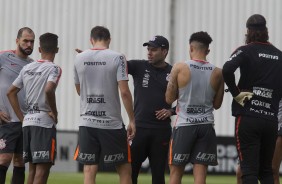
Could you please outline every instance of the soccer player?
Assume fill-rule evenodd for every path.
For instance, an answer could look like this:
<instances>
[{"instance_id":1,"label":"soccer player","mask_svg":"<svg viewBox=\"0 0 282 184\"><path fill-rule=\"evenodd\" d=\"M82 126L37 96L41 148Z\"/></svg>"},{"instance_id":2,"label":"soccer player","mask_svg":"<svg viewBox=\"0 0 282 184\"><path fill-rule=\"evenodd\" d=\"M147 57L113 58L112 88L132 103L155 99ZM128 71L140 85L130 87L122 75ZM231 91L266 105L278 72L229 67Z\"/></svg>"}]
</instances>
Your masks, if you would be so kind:
<instances>
[{"instance_id":1,"label":"soccer player","mask_svg":"<svg viewBox=\"0 0 282 184\"><path fill-rule=\"evenodd\" d=\"M224 83L221 70L207 61L206 57L209 52L209 45L212 41L212 39L207 32L201 32L192 33L189 41L190 45L190 49L189 49L191 60L175 64L172 69L171 74L166 93L166 99L167 103L172 104L177 98L177 117L174 126L170 143L169 157L170 173L170 184L180 184L183 176L185 165L192 162L193 166L194 184L206 184L207 165L217 165L217 159L216 136L214 128L214 117L213 113L214 109L219 109L222 103L224 91Z\"/></svg>"},{"instance_id":2,"label":"soccer player","mask_svg":"<svg viewBox=\"0 0 282 184\"><path fill-rule=\"evenodd\" d=\"M135 134L135 123L132 97L128 86L127 65L125 57L119 53L109 49L111 39L109 30L101 26L96 26L91 30L90 39L93 48L80 53L76 57L74 67L74 72L75 84L77 92L80 96L80 113L78 145L74 157L74 159L84 164L84 184L94 184L98 168L99 158L103 159L104 164L109 165L114 165L120 178L120 183L125 184L131 184L131 159L128 141L131 141ZM121 109L120 104L119 91L129 118L129 122L126 133L125 127L121 115Z\"/></svg>"},{"instance_id":3,"label":"soccer player","mask_svg":"<svg viewBox=\"0 0 282 184\"><path fill-rule=\"evenodd\" d=\"M242 174L242 184L257 184L259 179L261 184L273 184L272 161L277 136L278 122L277 116L279 108L279 102L282 96L282 83L281 79L282 63L282 52L278 49L268 42L268 30L266 26L266 20L262 15L254 14L248 18L246 25L247 29L246 40L246 45L240 47L235 51L227 62L223 65L223 74L225 82L234 99L232 103L232 115L235 116L236 126L235 134L236 136L236 143ZM238 85L236 85L234 72L240 67L240 77Z\"/></svg>"},{"instance_id":4,"label":"soccer player","mask_svg":"<svg viewBox=\"0 0 282 184\"><path fill-rule=\"evenodd\" d=\"M171 124L170 116L175 114L175 110L171 108L171 105L167 104L165 100L165 92L172 66L164 61L168 53L169 47L169 42L164 36L155 36L154 38L143 44L143 46L147 46L148 54L148 60L134 60L128 61L128 72L133 76L134 82L134 110L136 122L136 135L131 144L132 160L132 178L133 184L137 184L137 180L141 165L148 156L152 175L152 184L165 184L165 178L164 174L167 162L168 148L171 132Z\"/></svg>"},{"instance_id":5,"label":"soccer player","mask_svg":"<svg viewBox=\"0 0 282 184\"><path fill-rule=\"evenodd\" d=\"M26 65L30 63L32 59L28 57L33 51L34 41L35 36L33 31L27 27L22 27L18 32L16 41L17 47L15 51L5 51L0 53L0 184L5 184L6 174L7 170L12 160L14 166L12 179L11 184L23 184L25 179L25 168L23 160L22 150L23 148L22 144L23 140L22 135L22 125L20 121L14 112L9 102L6 94L7 94L8 89L19 74L22 68ZM19 103L22 110L24 113L26 110L25 99L23 91L20 91L18 95Z\"/></svg>"},{"instance_id":6,"label":"soccer player","mask_svg":"<svg viewBox=\"0 0 282 184\"><path fill-rule=\"evenodd\" d=\"M56 104L55 91L61 75L61 68L57 65L53 63L55 56L58 51L58 36L51 33L45 33L39 37L39 50L41 54L41 59L24 66L16 80L14 81L7 94L10 102L18 118L23 124L23 157L25 162L29 162L29 169L28 184L46 184L48 179L50 168L54 163L56 155L56 132L57 116L58 116ZM28 106L27 114L24 116L19 106L19 102L16 94L23 88L26 96L26 102Z\"/></svg>"}]
</instances>

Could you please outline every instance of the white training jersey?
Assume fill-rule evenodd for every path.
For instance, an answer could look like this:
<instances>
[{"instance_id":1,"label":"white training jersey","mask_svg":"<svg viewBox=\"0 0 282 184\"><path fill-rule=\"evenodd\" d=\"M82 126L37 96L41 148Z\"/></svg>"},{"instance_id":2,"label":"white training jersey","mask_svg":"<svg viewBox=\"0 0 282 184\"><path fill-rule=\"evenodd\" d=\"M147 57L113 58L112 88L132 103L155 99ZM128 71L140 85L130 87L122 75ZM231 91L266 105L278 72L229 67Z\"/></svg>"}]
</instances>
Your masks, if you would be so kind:
<instances>
[{"instance_id":1,"label":"white training jersey","mask_svg":"<svg viewBox=\"0 0 282 184\"><path fill-rule=\"evenodd\" d=\"M123 121L121 115L121 108L118 87L118 81L128 80L127 67L127 63L125 57L119 53L109 49L97 50L93 49L89 49L77 55L75 60L74 69L74 76L75 84L80 84L80 117L79 126L83 126L104 129L118 129L122 128Z\"/></svg>"},{"instance_id":2,"label":"white training jersey","mask_svg":"<svg viewBox=\"0 0 282 184\"><path fill-rule=\"evenodd\" d=\"M215 66L205 61L193 60L189 60L184 63L186 63L190 71L191 76L190 80L186 86L182 88L179 88L179 96L177 106L177 116L175 124L176 127L182 126L186 126L204 124L214 124L213 105L213 101L215 94L215 92L210 83L211 75L215 68Z\"/></svg>"},{"instance_id":3,"label":"white training jersey","mask_svg":"<svg viewBox=\"0 0 282 184\"><path fill-rule=\"evenodd\" d=\"M58 84L60 77L62 72L60 67L50 61L44 60L39 60L29 64L24 67L17 78L13 83L13 85L20 89L23 88L26 95L26 99L28 107L27 113L24 118L23 126L38 126L47 128L51 128L56 125L54 121L48 114L51 110L46 98L45 88L48 82L50 81Z\"/></svg>"},{"instance_id":4,"label":"white training jersey","mask_svg":"<svg viewBox=\"0 0 282 184\"><path fill-rule=\"evenodd\" d=\"M32 62L33 60L29 58L25 59L19 58L15 53L15 51L2 51L4 52L0 52L0 111L4 112L9 115L10 119L10 122L19 122L19 120L14 111L8 99L7 94L9 88L17 77L24 66ZM23 90L19 90L21 91L18 94L18 98L20 107L22 112L25 114L27 109L27 106L25 102L25 97Z\"/></svg>"}]
</instances>

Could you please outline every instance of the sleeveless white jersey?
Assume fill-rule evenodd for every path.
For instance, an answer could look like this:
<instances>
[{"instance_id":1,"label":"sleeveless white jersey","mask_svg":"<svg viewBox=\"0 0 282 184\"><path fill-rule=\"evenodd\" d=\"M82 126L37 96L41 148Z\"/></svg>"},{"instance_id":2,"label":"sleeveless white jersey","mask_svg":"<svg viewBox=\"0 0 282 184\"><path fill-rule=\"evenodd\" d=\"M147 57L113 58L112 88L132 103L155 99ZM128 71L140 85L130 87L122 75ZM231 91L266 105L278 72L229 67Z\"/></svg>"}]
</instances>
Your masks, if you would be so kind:
<instances>
[{"instance_id":1,"label":"sleeveless white jersey","mask_svg":"<svg viewBox=\"0 0 282 184\"><path fill-rule=\"evenodd\" d=\"M74 66L74 76L75 84L80 84L80 117L79 126L83 126L104 129L118 129L122 128L123 121L121 115L121 108L118 87L118 81L128 80L127 69L127 63L123 55L109 49L99 50L89 49L77 55Z\"/></svg>"},{"instance_id":2,"label":"sleeveless white jersey","mask_svg":"<svg viewBox=\"0 0 282 184\"><path fill-rule=\"evenodd\" d=\"M2 111L8 114L10 118L10 122L19 122L19 120L14 111L7 97L7 92L9 88L13 82L18 76L23 67L28 64L32 62L33 60L29 58L25 59L19 58L15 53L15 51L4 51L0 53L0 111ZM25 115L27 108L27 106L25 102L25 96L23 90L20 90L18 94L17 94L21 110Z\"/></svg>"},{"instance_id":3,"label":"sleeveless white jersey","mask_svg":"<svg viewBox=\"0 0 282 184\"><path fill-rule=\"evenodd\" d=\"M13 83L13 85L19 88L23 88L25 93L28 107L27 113L24 118L23 126L38 126L47 128L51 128L56 125L54 121L48 114L51 110L46 98L45 89L47 82L51 81L58 84L62 72L61 68L52 62L45 60L39 60L29 64L24 67L23 68L18 77Z\"/></svg>"},{"instance_id":4,"label":"sleeveless white jersey","mask_svg":"<svg viewBox=\"0 0 282 184\"><path fill-rule=\"evenodd\" d=\"M186 86L182 88L179 88L179 95L177 107L177 116L175 124L176 127L182 126L186 126L204 124L214 124L213 105L213 101L215 92L211 86L210 82L211 78L211 75L215 68L215 66L209 63L204 61L199 61L189 60L185 62L189 68L191 75L190 80Z\"/></svg>"}]
</instances>

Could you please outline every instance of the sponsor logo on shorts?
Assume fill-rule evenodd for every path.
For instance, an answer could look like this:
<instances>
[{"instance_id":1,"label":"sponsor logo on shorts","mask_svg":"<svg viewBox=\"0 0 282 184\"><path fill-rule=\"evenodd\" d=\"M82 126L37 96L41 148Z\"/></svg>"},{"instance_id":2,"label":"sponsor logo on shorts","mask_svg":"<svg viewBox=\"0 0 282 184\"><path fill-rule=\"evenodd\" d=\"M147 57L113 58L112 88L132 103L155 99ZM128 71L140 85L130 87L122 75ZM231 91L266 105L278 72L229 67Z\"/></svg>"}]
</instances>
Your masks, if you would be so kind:
<instances>
[{"instance_id":1,"label":"sponsor logo on shorts","mask_svg":"<svg viewBox=\"0 0 282 184\"><path fill-rule=\"evenodd\" d=\"M97 66L106 65L106 62L102 61L104 62L84 62L84 65L91 66Z\"/></svg>"},{"instance_id":2,"label":"sponsor logo on shorts","mask_svg":"<svg viewBox=\"0 0 282 184\"><path fill-rule=\"evenodd\" d=\"M216 160L216 154L212 154L199 152L197 156L196 155L196 160L207 162L215 162Z\"/></svg>"},{"instance_id":3,"label":"sponsor logo on shorts","mask_svg":"<svg viewBox=\"0 0 282 184\"><path fill-rule=\"evenodd\" d=\"M0 139L0 150L4 149L5 147L6 149L6 141L8 140Z\"/></svg>"},{"instance_id":4,"label":"sponsor logo on shorts","mask_svg":"<svg viewBox=\"0 0 282 184\"><path fill-rule=\"evenodd\" d=\"M181 154L175 153L173 159L174 162L179 162L180 163L184 162L188 162L188 160L190 156L190 154Z\"/></svg>"},{"instance_id":5,"label":"sponsor logo on shorts","mask_svg":"<svg viewBox=\"0 0 282 184\"><path fill-rule=\"evenodd\" d=\"M35 159L49 159L50 158L50 154L49 151L36 151L31 154L33 155L32 158Z\"/></svg>"},{"instance_id":6,"label":"sponsor logo on shorts","mask_svg":"<svg viewBox=\"0 0 282 184\"><path fill-rule=\"evenodd\" d=\"M95 154L80 153L79 154L79 158L78 156L79 160L84 161L95 161Z\"/></svg>"},{"instance_id":7,"label":"sponsor logo on shorts","mask_svg":"<svg viewBox=\"0 0 282 184\"><path fill-rule=\"evenodd\" d=\"M119 154L109 155L105 155L104 160L105 163L113 163L118 162L124 160L125 157L123 153L117 153Z\"/></svg>"}]
</instances>

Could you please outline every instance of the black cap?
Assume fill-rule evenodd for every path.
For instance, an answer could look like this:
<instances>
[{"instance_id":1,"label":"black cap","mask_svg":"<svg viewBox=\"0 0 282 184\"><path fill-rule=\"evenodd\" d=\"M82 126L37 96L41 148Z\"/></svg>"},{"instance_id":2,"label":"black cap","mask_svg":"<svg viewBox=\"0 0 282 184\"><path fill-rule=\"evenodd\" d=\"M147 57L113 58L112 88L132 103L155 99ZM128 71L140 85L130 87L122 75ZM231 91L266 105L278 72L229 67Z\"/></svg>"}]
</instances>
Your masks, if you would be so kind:
<instances>
[{"instance_id":1,"label":"black cap","mask_svg":"<svg viewBox=\"0 0 282 184\"><path fill-rule=\"evenodd\" d=\"M150 46L158 48L159 47L166 49L169 49L169 44L168 40L165 37L157 35L158 36L155 36L150 40L142 45L145 46Z\"/></svg>"},{"instance_id":2,"label":"black cap","mask_svg":"<svg viewBox=\"0 0 282 184\"><path fill-rule=\"evenodd\" d=\"M246 27L249 29L262 30L266 29L266 21L264 17L262 15L258 14L253 14L255 15L250 16L247 21L246 23Z\"/></svg>"}]
</instances>

